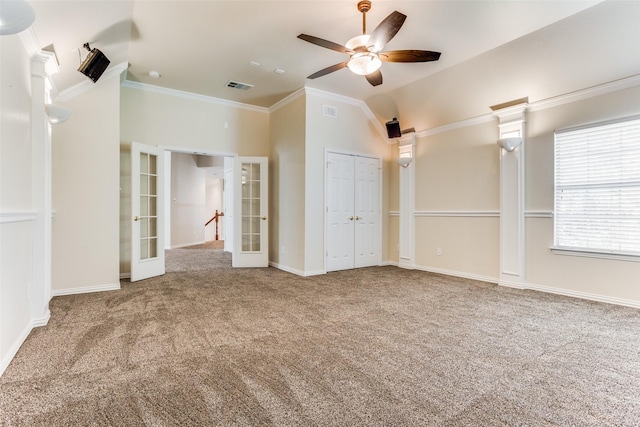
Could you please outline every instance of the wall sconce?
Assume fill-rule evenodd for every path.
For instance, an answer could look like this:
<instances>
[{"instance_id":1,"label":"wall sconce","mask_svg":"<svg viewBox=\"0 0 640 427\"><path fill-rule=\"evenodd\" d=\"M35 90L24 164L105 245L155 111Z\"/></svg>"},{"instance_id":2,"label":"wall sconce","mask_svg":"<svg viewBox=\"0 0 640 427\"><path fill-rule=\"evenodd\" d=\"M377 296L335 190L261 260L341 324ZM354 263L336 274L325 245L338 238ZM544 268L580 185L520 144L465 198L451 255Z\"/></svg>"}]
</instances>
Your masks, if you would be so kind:
<instances>
[{"instance_id":1,"label":"wall sconce","mask_svg":"<svg viewBox=\"0 0 640 427\"><path fill-rule=\"evenodd\" d=\"M511 137L507 138L503 138L498 140L497 143L500 147L504 149L508 152L512 152L513 151L521 145L523 141L523 137Z\"/></svg>"},{"instance_id":2,"label":"wall sconce","mask_svg":"<svg viewBox=\"0 0 640 427\"><path fill-rule=\"evenodd\" d=\"M69 118L71 114L70 110L62 107L50 104L45 105L45 110L48 116L48 121L51 125L55 125L63 123Z\"/></svg>"},{"instance_id":3,"label":"wall sconce","mask_svg":"<svg viewBox=\"0 0 640 427\"><path fill-rule=\"evenodd\" d=\"M0 8L0 35L8 35L20 33L32 25L35 19L35 11L25 0L13 0L11 1L2 1L2 4Z\"/></svg>"},{"instance_id":4,"label":"wall sconce","mask_svg":"<svg viewBox=\"0 0 640 427\"><path fill-rule=\"evenodd\" d=\"M399 157L397 160L397 162L401 167L406 168L411 164L412 160L412 158L410 157Z\"/></svg>"}]
</instances>

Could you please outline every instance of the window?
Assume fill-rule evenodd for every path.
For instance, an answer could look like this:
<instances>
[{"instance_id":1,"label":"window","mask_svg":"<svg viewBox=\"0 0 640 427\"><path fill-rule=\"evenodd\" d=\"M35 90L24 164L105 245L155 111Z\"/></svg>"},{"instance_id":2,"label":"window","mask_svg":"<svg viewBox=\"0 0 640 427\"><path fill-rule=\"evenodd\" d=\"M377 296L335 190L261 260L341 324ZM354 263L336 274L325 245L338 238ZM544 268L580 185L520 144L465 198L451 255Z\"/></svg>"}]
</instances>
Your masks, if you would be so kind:
<instances>
[{"instance_id":1,"label":"window","mask_svg":"<svg viewBox=\"0 0 640 427\"><path fill-rule=\"evenodd\" d=\"M555 135L555 201L554 224L555 236L554 249L605 254L640 257L640 116L626 119L559 131Z\"/></svg>"}]
</instances>

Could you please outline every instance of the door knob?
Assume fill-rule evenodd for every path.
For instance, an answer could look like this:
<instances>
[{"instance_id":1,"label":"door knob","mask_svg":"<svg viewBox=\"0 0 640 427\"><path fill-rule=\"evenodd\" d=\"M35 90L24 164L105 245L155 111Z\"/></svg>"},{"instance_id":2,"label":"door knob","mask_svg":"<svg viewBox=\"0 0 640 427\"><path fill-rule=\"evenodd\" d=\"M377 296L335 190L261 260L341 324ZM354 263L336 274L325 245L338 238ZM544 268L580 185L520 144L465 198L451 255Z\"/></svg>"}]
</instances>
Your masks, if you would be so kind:
<instances>
[{"instance_id":1,"label":"door knob","mask_svg":"<svg viewBox=\"0 0 640 427\"><path fill-rule=\"evenodd\" d=\"M358 220L363 219L361 217L357 216L356 215L355 220Z\"/></svg>"},{"instance_id":2,"label":"door knob","mask_svg":"<svg viewBox=\"0 0 640 427\"><path fill-rule=\"evenodd\" d=\"M137 216L135 216L134 219L134 221L138 221L140 218Z\"/></svg>"},{"instance_id":3,"label":"door knob","mask_svg":"<svg viewBox=\"0 0 640 427\"><path fill-rule=\"evenodd\" d=\"M349 218L350 220L354 220L354 216L350 216Z\"/></svg>"},{"instance_id":4,"label":"door knob","mask_svg":"<svg viewBox=\"0 0 640 427\"><path fill-rule=\"evenodd\" d=\"M264 216L260 218L263 220L267 220L267 218L268 217Z\"/></svg>"}]
</instances>

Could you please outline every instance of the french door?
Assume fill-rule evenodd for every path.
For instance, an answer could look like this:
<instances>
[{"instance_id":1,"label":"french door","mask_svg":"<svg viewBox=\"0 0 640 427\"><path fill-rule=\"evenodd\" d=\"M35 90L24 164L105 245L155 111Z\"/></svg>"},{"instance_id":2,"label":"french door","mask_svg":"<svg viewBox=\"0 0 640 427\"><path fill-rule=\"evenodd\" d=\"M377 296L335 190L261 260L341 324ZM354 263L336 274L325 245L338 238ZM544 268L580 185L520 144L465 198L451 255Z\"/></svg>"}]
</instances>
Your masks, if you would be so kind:
<instances>
[{"instance_id":1,"label":"french door","mask_svg":"<svg viewBox=\"0 0 640 427\"><path fill-rule=\"evenodd\" d=\"M131 282L165 274L164 235L164 175L163 150L158 147L149 146L138 143L132 141L131 152L132 187L131 246Z\"/></svg>"},{"instance_id":2,"label":"french door","mask_svg":"<svg viewBox=\"0 0 640 427\"><path fill-rule=\"evenodd\" d=\"M234 197L233 220L233 244L232 267L268 267L268 245L268 159L264 157L235 157L233 172L234 176L233 191Z\"/></svg>"},{"instance_id":3,"label":"french door","mask_svg":"<svg viewBox=\"0 0 640 427\"><path fill-rule=\"evenodd\" d=\"M373 158L328 152L327 157L326 202L326 271L332 271L379 265L381 256L380 235L380 160Z\"/></svg>"}]
</instances>

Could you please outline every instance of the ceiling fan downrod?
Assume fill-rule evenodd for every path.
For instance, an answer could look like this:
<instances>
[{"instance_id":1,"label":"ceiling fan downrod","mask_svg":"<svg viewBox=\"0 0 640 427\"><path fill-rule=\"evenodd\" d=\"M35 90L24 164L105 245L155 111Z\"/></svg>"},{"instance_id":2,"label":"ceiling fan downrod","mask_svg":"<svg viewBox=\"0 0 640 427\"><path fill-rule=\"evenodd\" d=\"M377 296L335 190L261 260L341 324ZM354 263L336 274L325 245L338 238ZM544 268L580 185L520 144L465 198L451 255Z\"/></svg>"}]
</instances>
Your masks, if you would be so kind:
<instances>
[{"instance_id":1,"label":"ceiling fan downrod","mask_svg":"<svg viewBox=\"0 0 640 427\"><path fill-rule=\"evenodd\" d=\"M371 1L367 0L361 0L357 5L358 10L362 13L362 35L366 34L366 12L370 10L371 8Z\"/></svg>"}]
</instances>

